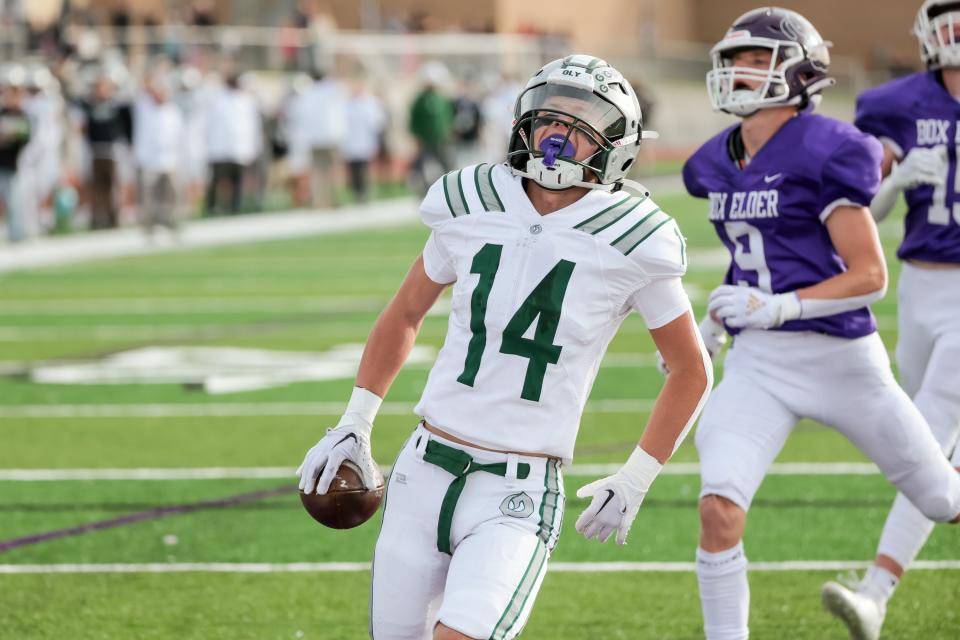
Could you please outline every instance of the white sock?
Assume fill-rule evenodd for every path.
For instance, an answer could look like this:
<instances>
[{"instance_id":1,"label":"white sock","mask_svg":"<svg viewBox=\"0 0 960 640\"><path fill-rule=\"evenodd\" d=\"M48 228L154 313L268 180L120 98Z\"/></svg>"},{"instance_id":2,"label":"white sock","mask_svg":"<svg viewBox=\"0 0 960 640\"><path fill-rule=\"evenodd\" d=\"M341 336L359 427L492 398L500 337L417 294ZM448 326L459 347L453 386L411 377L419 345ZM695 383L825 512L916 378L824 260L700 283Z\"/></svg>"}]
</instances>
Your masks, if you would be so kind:
<instances>
[{"instance_id":1,"label":"white sock","mask_svg":"<svg viewBox=\"0 0 960 640\"><path fill-rule=\"evenodd\" d=\"M883 529L878 547L878 553L891 557L905 569L912 563L926 542L934 527L934 523L926 518L903 494L897 494Z\"/></svg>"},{"instance_id":2,"label":"white sock","mask_svg":"<svg viewBox=\"0 0 960 640\"><path fill-rule=\"evenodd\" d=\"M747 576L747 561L741 540L734 548L714 553L705 551L701 548L697 548L697 572L704 623L704 630L707 640L744 640L748 637L749 591Z\"/></svg>"},{"instance_id":3,"label":"white sock","mask_svg":"<svg viewBox=\"0 0 960 640\"><path fill-rule=\"evenodd\" d=\"M867 571L861 584L859 591L863 594L879 603L880 605L885 607L886 603L892 595L899 581L900 580L889 571L873 564Z\"/></svg>"}]
</instances>

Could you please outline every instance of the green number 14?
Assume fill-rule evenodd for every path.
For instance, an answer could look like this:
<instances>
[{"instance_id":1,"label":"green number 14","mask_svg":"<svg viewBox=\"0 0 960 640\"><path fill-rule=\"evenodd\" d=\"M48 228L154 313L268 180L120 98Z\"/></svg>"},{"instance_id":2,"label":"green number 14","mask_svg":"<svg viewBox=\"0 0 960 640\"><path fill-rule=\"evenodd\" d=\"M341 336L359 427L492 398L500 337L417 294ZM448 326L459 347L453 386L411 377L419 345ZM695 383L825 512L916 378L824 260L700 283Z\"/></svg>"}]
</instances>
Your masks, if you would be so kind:
<instances>
[{"instance_id":1,"label":"green number 14","mask_svg":"<svg viewBox=\"0 0 960 640\"><path fill-rule=\"evenodd\" d=\"M561 259L530 293L504 328L500 353L528 358L528 362L521 397L526 400L539 401L547 365L557 363L563 347L552 343L558 327L564 296L576 263ZM486 244L475 254L470 272L480 276L471 298L471 334L463 371L458 378L459 382L472 387L479 369L486 342L485 318L489 296L500 264L502 245ZM523 337L535 320L537 324L532 338Z\"/></svg>"}]
</instances>

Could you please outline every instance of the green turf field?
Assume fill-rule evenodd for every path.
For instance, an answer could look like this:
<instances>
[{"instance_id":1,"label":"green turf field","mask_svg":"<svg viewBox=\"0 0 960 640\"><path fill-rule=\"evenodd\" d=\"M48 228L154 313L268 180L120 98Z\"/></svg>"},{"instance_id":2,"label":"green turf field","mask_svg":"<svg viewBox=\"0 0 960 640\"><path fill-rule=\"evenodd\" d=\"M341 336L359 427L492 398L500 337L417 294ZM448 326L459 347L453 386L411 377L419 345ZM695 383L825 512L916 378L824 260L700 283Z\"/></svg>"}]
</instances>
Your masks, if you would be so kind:
<instances>
[{"instance_id":1,"label":"green turf field","mask_svg":"<svg viewBox=\"0 0 960 640\"><path fill-rule=\"evenodd\" d=\"M291 571L291 563L366 563L370 558L379 518L349 532L325 531L303 514L295 494L293 472L305 452L336 419L352 385L348 377L216 396L179 384L64 385L31 383L24 371L41 360L87 361L130 349L151 346L226 346L298 351L320 351L363 342L379 308L387 301L426 237L424 228L410 227L125 259L0 275L0 371L0 437L0 544L22 541L0 553L0 638L365 639L369 572ZM771 475L762 487L751 514L745 543L751 560L758 563L867 561L871 556L894 492L879 475ZM550 572L524 638L702 638L695 576L691 571ZM625 547L586 542L572 528L585 503L572 496L588 476L567 474L568 510L554 560L560 568L587 562L691 563L697 541L696 475L664 475L653 488ZM620 463L635 442L662 380L653 365L651 342L638 318L631 318L614 341L594 389L579 438L576 463ZM841 638L845 635L819 607L819 585L837 570L788 570L751 574L753 638ZM957 571L930 568L908 574L895 597L884 629L889 638L960 638ZM689 241L691 267L687 280L701 313L705 294L722 278L717 242L699 203L678 195L657 200L678 219ZM381 464L391 461L416 420L411 412L429 368L417 363L402 372L387 399L393 408L378 419L373 451ZM840 436L807 421L798 426L778 462L863 463L865 459ZM214 479L82 479L74 470L206 469L221 469ZM920 557L930 561L959 559L956 532L941 526ZM77 573L87 565L193 565L195 570L169 573ZM889 349L897 340L894 290L875 308ZM439 347L447 324L442 311L426 319L419 344ZM13 480L11 470L64 470L52 480ZM895 285L897 222L883 229ZM216 573L208 563L254 563L247 573ZM674 461L696 461L691 437ZM82 532L72 529L113 520L119 525ZM75 565L69 574L50 573L54 565ZM243 471L266 469L260 478Z\"/></svg>"}]
</instances>

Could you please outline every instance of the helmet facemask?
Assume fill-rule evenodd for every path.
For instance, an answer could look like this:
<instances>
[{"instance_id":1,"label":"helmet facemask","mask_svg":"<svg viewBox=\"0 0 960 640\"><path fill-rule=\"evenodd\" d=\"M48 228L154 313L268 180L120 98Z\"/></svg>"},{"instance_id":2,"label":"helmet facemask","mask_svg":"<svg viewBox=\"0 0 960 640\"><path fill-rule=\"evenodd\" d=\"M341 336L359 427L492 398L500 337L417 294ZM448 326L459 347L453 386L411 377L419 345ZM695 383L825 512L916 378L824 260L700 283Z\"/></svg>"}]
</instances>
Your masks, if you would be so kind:
<instances>
[{"instance_id":1,"label":"helmet facemask","mask_svg":"<svg viewBox=\"0 0 960 640\"><path fill-rule=\"evenodd\" d=\"M960 68L960 2L933 2L928 0L920 9L914 27L914 33L920 42L922 59L929 68Z\"/></svg>"},{"instance_id":2,"label":"helmet facemask","mask_svg":"<svg viewBox=\"0 0 960 640\"><path fill-rule=\"evenodd\" d=\"M536 182L549 189L566 189L580 182L602 182L603 170L612 142L598 132L579 115L571 111L549 107L528 112L516 123L517 136L521 143L520 149L510 149L507 160L514 164L516 158L522 161L525 155L524 170L537 178Z\"/></svg>"},{"instance_id":3,"label":"helmet facemask","mask_svg":"<svg viewBox=\"0 0 960 640\"><path fill-rule=\"evenodd\" d=\"M733 40L729 36L712 49L713 69L706 74L707 86L712 108L745 118L761 109L800 104L824 87L833 83L829 79L805 88L805 93L791 96L791 84L804 79L788 77L787 69L811 63L818 64L825 69L829 64L829 55L825 45L821 50L805 52L800 44L768 38L740 37ZM770 60L767 69L734 65L734 56L740 51L762 49L770 52ZM757 85L752 90L749 85Z\"/></svg>"}]
</instances>

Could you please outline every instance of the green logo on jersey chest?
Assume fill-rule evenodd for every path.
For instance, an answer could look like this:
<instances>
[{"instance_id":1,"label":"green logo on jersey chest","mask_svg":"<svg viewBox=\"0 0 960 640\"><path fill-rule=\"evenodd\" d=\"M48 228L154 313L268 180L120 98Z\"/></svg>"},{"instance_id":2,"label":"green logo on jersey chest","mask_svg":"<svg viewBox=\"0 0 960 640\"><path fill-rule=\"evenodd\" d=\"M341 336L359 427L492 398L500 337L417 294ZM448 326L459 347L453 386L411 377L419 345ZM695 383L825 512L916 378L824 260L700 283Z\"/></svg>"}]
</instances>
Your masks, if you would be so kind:
<instances>
[{"instance_id":1,"label":"green logo on jersey chest","mask_svg":"<svg viewBox=\"0 0 960 640\"><path fill-rule=\"evenodd\" d=\"M521 518L529 517L534 512L533 504L533 500L524 492L508 495L501 503L500 509L503 514L510 517Z\"/></svg>"}]
</instances>

